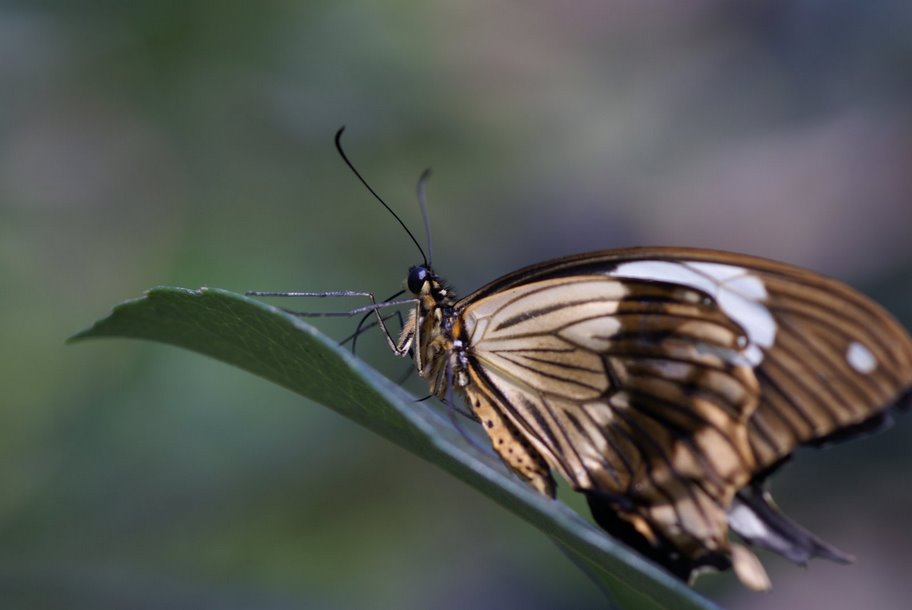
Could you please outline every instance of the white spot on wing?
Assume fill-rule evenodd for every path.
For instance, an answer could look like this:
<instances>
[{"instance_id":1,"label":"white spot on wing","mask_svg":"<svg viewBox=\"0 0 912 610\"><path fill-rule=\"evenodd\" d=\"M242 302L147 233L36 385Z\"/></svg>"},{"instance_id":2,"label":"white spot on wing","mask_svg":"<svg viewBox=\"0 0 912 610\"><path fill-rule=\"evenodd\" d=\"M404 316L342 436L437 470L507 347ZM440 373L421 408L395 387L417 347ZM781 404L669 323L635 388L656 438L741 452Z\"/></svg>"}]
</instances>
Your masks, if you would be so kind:
<instances>
[{"instance_id":1,"label":"white spot on wing","mask_svg":"<svg viewBox=\"0 0 912 610\"><path fill-rule=\"evenodd\" d=\"M663 261L642 260L623 263L609 274L615 277L625 277L668 282L685 285L694 288L711 295L715 293L716 284L709 276L701 274L683 264Z\"/></svg>"},{"instance_id":2,"label":"white spot on wing","mask_svg":"<svg viewBox=\"0 0 912 610\"><path fill-rule=\"evenodd\" d=\"M751 299L757 301L762 301L768 297L765 287L759 277L748 273L739 277L733 278L724 282L725 288L737 293L747 299Z\"/></svg>"},{"instance_id":3,"label":"white spot on wing","mask_svg":"<svg viewBox=\"0 0 912 610\"><path fill-rule=\"evenodd\" d=\"M765 304L768 294L762 280L745 268L721 263L651 261L646 260L623 263L611 272L610 276L662 281L683 285L703 292L713 297L721 310L740 326L748 336L748 344L741 353L755 367L763 361L763 348L771 348L774 344L777 327L775 320Z\"/></svg>"},{"instance_id":4,"label":"white spot on wing","mask_svg":"<svg viewBox=\"0 0 912 610\"><path fill-rule=\"evenodd\" d=\"M768 308L761 302L729 288L727 284L720 284L718 290L714 296L721 309L734 320L744 329L752 343L768 348L772 346L775 340L776 324ZM758 278L754 278L757 284L763 285Z\"/></svg>"},{"instance_id":5,"label":"white spot on wing","mask_svg":"<svg viewBox=\"0 0 912 610\"><path fill-rule=\"evenodd\" d=\"M764 539L769 533L767 526L761 521L753 511L743 504L737 501L728 511L728 520L729 524L738 534L749 538L758 539Z\"/></svg>"},{"instance_id":6,"label":"white spot on wing","mask_svg":"<svg viewBox=\"0 0 912 610\"><path fill-rule=\"evenodd\" d=\"M748 273L744 268L736 266L719 263L697 262L686 262L681 264L710 277L719 282L725 283L734 278L744 276Z\"/></svg>"},{"instance_id":7,"label":"white spot on wing","mask_svg":"<svg viewBox=\"0 0 912 610\"><path fill-rule=\"evenodd\" d=\"M759 366L763 359L764 355L763 351L755 344L751 343L741 352L742 354L753 367Z\"/></svg>"},{"instance_id":8,"label":"white spot on wing","mask_svg":"<svg viewBox=\"0 0 912 610\"><path fill-rule=\"evenodd\" d=\"M857 371L864 374L868 374L874 371L877 367L877 358L865 346L855 340L849 346L846 353L847 362Z\"/></svg>"}]
</instances>

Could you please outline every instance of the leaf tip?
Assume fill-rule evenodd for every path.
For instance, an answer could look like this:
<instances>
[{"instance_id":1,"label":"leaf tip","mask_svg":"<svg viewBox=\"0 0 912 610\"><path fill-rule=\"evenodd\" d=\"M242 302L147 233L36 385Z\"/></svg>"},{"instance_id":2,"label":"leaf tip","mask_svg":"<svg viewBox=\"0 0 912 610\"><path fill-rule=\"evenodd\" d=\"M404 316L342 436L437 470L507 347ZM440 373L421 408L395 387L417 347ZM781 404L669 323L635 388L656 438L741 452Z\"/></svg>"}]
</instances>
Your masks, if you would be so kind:
<instances>
[{"instance_id":1,"label":"leaf tip","mask_svg":"<svg viewBox=\"0 0 912 610\"><path fill-rule=\"evenodd\" d=\"M113 307L108 315L95 321L93 324L79 331L65 339L64 343L68 345L90 339L105 336L104 329L105 325L120 313L124 309L144 300L148 300L152 293L163 287L156 287L144 291L142 296L137 298L127 300Z\"/></svg>"},{"instance_id":2,"label":"leaf tip","mask_svg":"<svg viewBox=\"0 0 912 610\"><path fill-rule=\"evenodd\" d=\"M69 345L86 339L91 336L91 332L93 327L89 327L78 332L70 336L65 339L64 344Z\"/></svg>"}]
</instances>

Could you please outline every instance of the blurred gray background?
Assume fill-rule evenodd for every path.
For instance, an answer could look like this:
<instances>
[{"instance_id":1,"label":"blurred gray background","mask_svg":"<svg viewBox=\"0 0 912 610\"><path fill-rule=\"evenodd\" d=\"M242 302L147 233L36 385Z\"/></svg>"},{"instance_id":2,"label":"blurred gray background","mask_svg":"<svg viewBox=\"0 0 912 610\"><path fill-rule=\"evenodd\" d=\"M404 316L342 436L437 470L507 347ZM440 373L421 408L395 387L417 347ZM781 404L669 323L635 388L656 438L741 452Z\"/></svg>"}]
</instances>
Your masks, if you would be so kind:
<instances>
[{"instance_id":1,"label":"blurred gray background","mask_svg":"<svg viewBox=\"0 0 912 610\"><path fill-rule=\"evenodd\" d=\"M912 3L882 1L641 1L207 2L166 0L41 2L6 1L0 7L0 601L4 608L563 608L600 603L592 585L543 535L455 479L325 409L235 369L170 347L116 340L64 347L63 340L122 301L158 284L268 290L366 289L390 295L419 256L411 242L346 169L331 146L334 130L345 123L347 151L359 168L420 236L421 224L413 188L422 168L435 168L428 190L437 268L463 293L521 265L575 252L639 244L687 245L731 249L797 263L843 279L884 303L909 327L912 319ZM700 580L699 589L731 608L896 608L910 598L912 420L884 435L822 452L805 452L774 481L781 505L800 521L859 558L850 568L815 561L807 571L765 555L775 587L769 595L747 594L729 574ZM403 368L376 336L364 342L363 358L393 376ZM343 338L353 327L346 321L321 324L330 335Z\"/></svg>"}]
</instances>

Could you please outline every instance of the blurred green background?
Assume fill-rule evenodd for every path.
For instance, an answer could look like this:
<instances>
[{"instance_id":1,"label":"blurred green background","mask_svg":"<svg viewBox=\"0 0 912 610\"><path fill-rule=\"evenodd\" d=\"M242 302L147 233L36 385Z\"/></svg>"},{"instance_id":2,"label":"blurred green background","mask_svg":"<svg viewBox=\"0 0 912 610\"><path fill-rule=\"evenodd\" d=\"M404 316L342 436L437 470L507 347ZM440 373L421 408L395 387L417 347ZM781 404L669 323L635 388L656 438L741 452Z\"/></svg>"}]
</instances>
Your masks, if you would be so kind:
<instances>
[{"instance_id":1,"label":"blurred green background","mask_svg":"<svg viewBox=\"0 0 912 610\"><path fill-rule=\"evenodd\" d=\"M346 169L331 146L334 130L345 123L347 151L359 168L420 236L414 184L422 168L435 168L428 190L436 265L463 293L524 264L574 252L638 244L687 245L733 249L801 264L846 280L884 303L909 327L912 320L912 3L880 1L518 2L459 0L428 2L7 2L0 4L0 486L0 605L4 608L561 608L598 604L595 588L542 534L446 474L314 404L237 370L173 348L122 340L65 346L62 341L121 301L157 284L267 290L365 289L391 295L418 256L411 242ZM774 483L781 505L798 520L859 558L851 568L816 562L806 571L765 555L775 588L767 595L747 594L729 574L700 580L699 589L732 608L903 607L910 597L912 421L902 421L886 435L822 452L804 452ZM376 336L365 340L361 356L392 376L404 369ZM351 321L320 325L339 339L352 330Z\"/></svg>"}]
</instances>

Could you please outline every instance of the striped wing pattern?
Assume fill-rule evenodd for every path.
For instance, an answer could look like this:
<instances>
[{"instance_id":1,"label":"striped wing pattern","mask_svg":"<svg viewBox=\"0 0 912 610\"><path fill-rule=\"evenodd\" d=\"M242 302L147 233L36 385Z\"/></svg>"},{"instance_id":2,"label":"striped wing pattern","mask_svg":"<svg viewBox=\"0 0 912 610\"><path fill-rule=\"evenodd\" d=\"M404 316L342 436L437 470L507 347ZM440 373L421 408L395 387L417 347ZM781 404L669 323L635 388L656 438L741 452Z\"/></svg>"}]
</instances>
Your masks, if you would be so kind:
<instances>
[{"instance_id":1,"label":"striped wing pattern","mask_svg":"<svg viewBox=\"0 0 912 610\"><path fill-rule=\"evenodd\" d=\"M765 586L765 575L745 549L728 545L729 512L744 488L767 474L799 445L819 443L880 422L886 410L912 388L912 340L882 308L842 284L803 270L749 256L685 249L638 249L593 254L555 261L506 276L457 303L468 336L469 380L464 389L477 414L480 405L497 413L526 449L504 441L494 447L517 472L516 455L523 455L524 476L541 491L552 494L553 483L541 459L580 491L604 495L627 525L652 544L662 543L695 559L684 574L704 557L734 555L740 578L759 589ZM810 535L801 550L776 548L776 541L764 545L794 557L817 554L839 559L845 557Z\"/></svg>"},{"instance_id":2,"label":"striped wing pattern","mask_svg":"<svg viewBox=\"0 0 912 610\"><path fill-rule=\"evenodd\" d=\"M843 432L866 424L878 424L890 417L886 409L912 387L912 347L905 332L881 307L841 284L821 278L800 283L787 276L767 273L762 276L771 296L769 306L780 328L774 348L768 351L757 373L763 389L760 406L749 424L750 437L759 467L770 466L789 455L796 446L847 435Z\"/></svg>"},{"instance_id":3,"label":"striped wing pattern","mask_svg":"<svg viewBox=\"0 0 912 610\"><path fill-rule=\"evenodd\" d=\"M748 481L754 468L745 425L758 404L758 385L749 364L740 354L742 331L697 290L636 280L621 280L602 275L547 280L503 291L473 305L465 314L474 363L468 393L490 396L551 466L579 490L600 490L613 496L630 498L650 520L666 523L682 546L725 547L726 509L736 490Z\"/></svg>"}]
</instances>

